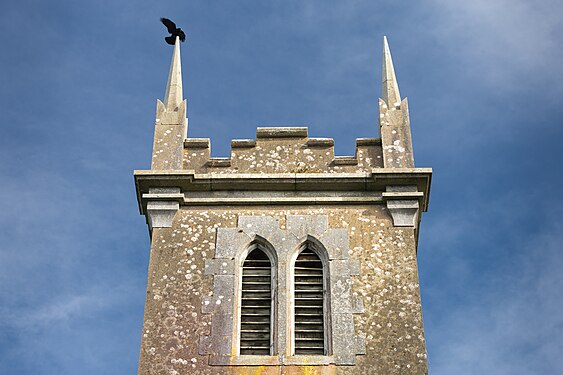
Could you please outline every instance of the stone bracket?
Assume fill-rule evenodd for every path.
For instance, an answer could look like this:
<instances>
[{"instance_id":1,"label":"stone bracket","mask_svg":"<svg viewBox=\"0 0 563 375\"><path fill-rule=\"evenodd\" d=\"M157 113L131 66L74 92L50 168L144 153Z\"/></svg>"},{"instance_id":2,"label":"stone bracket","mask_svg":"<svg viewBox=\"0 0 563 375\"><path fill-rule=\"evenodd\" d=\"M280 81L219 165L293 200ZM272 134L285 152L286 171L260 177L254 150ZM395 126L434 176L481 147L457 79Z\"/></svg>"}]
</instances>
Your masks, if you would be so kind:
<instances>
[{"instance_id":1,"label":"stone bracket","mask_svg":"<svg viewBox=\"0 0 563 375\"><path fill-rule=\"evenodd\" d=\"M170 228L175 215L179 208L182 196L180 188L174 187L166 187L164 188L150 188L149 193L143 194L143 198L147 200L146 216L150 231L154 228Z\"/></svg>"},{"instance_id":2,"label":"stone bracket","mask_svg":"<svg viewBox=\"0 0 563 375\"><path fill-rule=\"evenodd\" d=\"M153 228L168 228L172 227L172 222L176 213L179 209L179 202L163 201L154 201L147 203L147 215L149 227L152 231Z\"/></svg>"},{"instance_id":3,"label":"stone bracket","mask_svg":"<svg viewBox=\"0 0 563 375\"><path fill-rule=\"evenodd\" d=\"M399 227L416 227L417 223L419 207L418 201L410 200L391 200L387 202L387 207L393 219L394 226Z\"/></svg>"},{"instance_id":4,"label":"stone bracket","mask_svg":"<svg viewBox=\"0 0 563 375\"><path fill-rule=\"evenodd\" d=\"M418 192L416 186L386 186L386 192L382 193L382 197L386 202L387 208L392 217L394 226L399 227L417 227L418 223L418 218L420 211L420 201L424 198L424 194L422 192Z\"/></svg>"}]
</instances>

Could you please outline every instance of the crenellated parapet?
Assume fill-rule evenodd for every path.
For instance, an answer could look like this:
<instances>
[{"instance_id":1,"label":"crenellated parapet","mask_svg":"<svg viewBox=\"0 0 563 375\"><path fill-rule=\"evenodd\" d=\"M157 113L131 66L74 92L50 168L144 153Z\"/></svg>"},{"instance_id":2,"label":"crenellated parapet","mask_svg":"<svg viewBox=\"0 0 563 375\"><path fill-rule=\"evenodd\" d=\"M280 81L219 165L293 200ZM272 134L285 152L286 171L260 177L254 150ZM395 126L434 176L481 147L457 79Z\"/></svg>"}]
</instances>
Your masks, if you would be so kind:
<instances>
[{"instance_id":1,"label":"crenellated parapet","mask_svg":"<svg viewBox=\"0 0 563 375\"><path fill-rule=\"evenodd\" d=\"M198 173L352 173L369 171L374 168L383 168L381 141L375 138L360 138L356 140L356 151L354 156L334 156L334 140L330 138L310 138L306 127L275 127L271 128L257 128L256 139L232 140L230 158L210 158L210 142L209 138L186 138L184 144L183 170L193 170Z\"/></svg>"}]
</instances>

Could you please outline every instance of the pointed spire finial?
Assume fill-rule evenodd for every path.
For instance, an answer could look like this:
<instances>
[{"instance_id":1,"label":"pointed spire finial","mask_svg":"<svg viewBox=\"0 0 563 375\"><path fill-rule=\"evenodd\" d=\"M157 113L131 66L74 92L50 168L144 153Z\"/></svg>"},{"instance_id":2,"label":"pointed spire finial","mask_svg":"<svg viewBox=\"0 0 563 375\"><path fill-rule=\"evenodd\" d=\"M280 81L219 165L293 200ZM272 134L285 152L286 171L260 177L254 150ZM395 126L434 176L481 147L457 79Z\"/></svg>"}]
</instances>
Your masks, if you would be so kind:
<instances>
[{"instance_id":1,"label":"pointed spire finial","mask_svg":"<svg viewBox=\"0 0 563 375\"><path fill-rule=\"evenodd\" d=\"M165 106L169 110L174 110L183 101L182 86L181 61L180 52L180 40L178 36L176 36L173 55L171 64L169 74L164 101Z\"/></svg>"},{"instance_id":2,"label":"pointed spire finial","mask_svg":"<svg viewBox=\"0 0 563 375\"><path fill-rule=\"evenodd\" d=\"M400 105L401 99L399 91L398 83L396 77L393 65L391 54L386 36L384 36L384 46L382 68L382 74L383 78L382 87L382 99L386 102L388 107L392 108Z\"/></svg>"}]
</instances>

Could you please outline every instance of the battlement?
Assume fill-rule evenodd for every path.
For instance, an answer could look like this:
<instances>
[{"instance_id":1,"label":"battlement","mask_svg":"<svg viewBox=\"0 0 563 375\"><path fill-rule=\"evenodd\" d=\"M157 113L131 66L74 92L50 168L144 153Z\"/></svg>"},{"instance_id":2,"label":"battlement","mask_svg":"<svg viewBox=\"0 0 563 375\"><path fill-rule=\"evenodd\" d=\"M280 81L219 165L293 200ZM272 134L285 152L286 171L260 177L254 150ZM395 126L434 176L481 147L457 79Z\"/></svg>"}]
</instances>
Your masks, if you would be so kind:
<instances>
[{"instance_id":1,"label":"battlement","mask_svg":"<svg viewBox=\"0 0 563 375\"><path fill-rule=\"evenodd\" d=\"M231 141L231 150L229 158L211 158L211 144L209 138L188 138L184 140L183 163L183 169L193 170L197 173L308 173L350 173L370 171L374 168L383 168L383 155L380 138L360 138L356 140L356 150L354 156L334 156L334 140L330 138L308 138L308 127L258 127L256 134L256 139L237 139Z\"/></svg>"}]
</instances>

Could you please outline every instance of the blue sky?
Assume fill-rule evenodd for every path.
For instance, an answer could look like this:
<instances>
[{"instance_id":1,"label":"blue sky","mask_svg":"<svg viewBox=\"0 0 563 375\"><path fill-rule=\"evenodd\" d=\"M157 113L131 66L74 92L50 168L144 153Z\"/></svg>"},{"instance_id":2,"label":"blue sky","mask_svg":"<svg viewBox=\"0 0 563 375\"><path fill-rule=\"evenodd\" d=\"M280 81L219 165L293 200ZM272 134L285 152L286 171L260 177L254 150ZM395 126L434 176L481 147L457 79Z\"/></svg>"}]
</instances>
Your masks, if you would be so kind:
<instances>
[{"instance_id":1,"label":"blue sky","mask_svg":"<svg viewBox=\"0 0 563 375\"><path fill-rule=\"evenodd\" d=\"M161 15L173 19L188 32L188 42L182 45L184 93L189 103L189 137L211 137L213 156L227 156L230 138L253 138L257 126L308 126L310 136L335 138L337 155L353 154L354 138L377 136L377 98L380 94L382 35L388 35L402 95L409 97L416 166L434 168L430 208L423 218L418 256L430 370L432 374L562 374L560 355L563 351L563 225L562 212L563 80L563 3L556 0L534 1L514 0L334 1L330 0L148 1L22 1L3 2L0 14L0 108L2 114L0 148L0 374L135 374L140 342L149 245L145 219L138 214L132 175L133 169L149 169L156 99L163 97L172 49L164 43L165 29L157 20Z\"/></svg>"}]
</instances>

